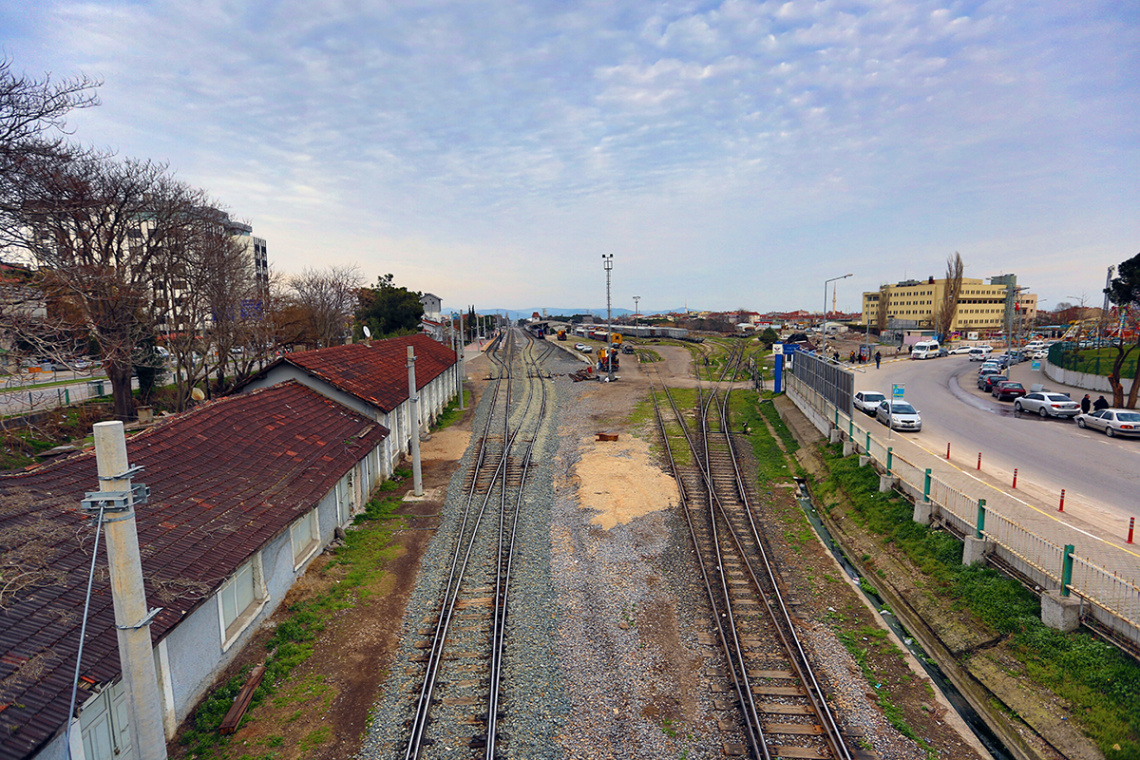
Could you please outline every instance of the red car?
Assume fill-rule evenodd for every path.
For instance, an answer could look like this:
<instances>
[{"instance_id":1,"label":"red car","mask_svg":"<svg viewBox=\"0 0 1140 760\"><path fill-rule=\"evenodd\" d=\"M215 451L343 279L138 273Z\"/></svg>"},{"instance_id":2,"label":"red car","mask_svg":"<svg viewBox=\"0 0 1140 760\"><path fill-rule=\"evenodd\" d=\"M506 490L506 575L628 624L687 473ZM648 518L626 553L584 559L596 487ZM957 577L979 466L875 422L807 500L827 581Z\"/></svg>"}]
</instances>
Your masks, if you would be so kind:
<instances>
[{"instance_id":1,"label":"red car","mask_svg":"<svg viewBox=\"0 0 1140 760\"><path fill-rule=\"evenodd\" d=\"M1025 396L1027 391L1021 383L1013 381L1006 380L994 383L991 392L993 396L999 400L1013 400Z\"/></svg>"}]
</instances>

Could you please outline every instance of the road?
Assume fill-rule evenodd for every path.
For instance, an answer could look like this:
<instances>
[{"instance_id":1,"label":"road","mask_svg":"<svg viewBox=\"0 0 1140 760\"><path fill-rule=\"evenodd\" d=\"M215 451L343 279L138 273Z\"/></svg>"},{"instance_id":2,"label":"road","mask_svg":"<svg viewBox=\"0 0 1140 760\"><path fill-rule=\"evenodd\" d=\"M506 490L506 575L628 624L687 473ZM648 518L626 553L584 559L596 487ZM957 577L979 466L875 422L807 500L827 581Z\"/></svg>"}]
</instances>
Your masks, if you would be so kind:
<instances>
[{"instance_id":1,"label":"road","mask_svg":"<svg viewBox=\"0 0 1140 760\"><path fill-rule=\"evenodd\" d=\"M1011 487L1013 469L1018 468L1018 491L1028 497L1036 497L1046 503L1059 503L1060 489L1066 489L1066 504L1084 503L1126 516L1140 516L1140 439L1109 439L1101 433L1079 429L1073 421L1014 414L1012 402L999 402L975 388L978 364L958 355L923 361L905 360L885 362L877 372L873 365L855 373L855 390L877 390L890 395L892 384L904 384L905 398L922 413L923 431L904 435L929 451L944 457L949 441L952 461L965 470L974 470L980 451L984 475ZM1028 387L1031 382L1042 382L1049 388L1049 380L1026 365L1018 365L1013 376Z\"/></svg>"}]
</instances>

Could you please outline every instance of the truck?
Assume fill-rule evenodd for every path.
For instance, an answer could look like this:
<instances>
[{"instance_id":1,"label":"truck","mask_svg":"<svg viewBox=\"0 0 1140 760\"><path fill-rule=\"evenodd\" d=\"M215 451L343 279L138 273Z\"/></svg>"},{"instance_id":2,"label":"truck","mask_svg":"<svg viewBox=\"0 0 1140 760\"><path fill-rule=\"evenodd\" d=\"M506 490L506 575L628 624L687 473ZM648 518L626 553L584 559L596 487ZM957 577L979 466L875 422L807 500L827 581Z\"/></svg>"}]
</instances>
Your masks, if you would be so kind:
<instances>
[{"instance_id":1,"label":"truck","mask_svg":"<svg viewBox=\"0 0 1140 760\"><path fill-rule=\"evenodd\" d=\"M557 341L567 341L567 334L565 329L559 329L557 332Z\"/></svg>"}]
</instances>

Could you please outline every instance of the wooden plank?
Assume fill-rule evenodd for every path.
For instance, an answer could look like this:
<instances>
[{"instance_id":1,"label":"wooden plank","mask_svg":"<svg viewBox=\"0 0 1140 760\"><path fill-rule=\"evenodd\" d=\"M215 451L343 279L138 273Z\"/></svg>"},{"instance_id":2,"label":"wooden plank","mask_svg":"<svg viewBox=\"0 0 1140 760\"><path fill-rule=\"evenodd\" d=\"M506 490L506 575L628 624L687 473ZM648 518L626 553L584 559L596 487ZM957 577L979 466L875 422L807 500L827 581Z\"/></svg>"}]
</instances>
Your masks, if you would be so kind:
<instances>
[{"instance_id":1,"label":"wooden plank","mask_svg":"<svg viewBox=\"0 0 1140 760\"><path fill-rule=\"evenodd\" d=\"M805 705L791 705L776 703L759 703L757 707L758 712L767 714L778 715L809 715L814 714L814 710L810 707Z\"/></svg>"},{"instance_id":2,"label":"wooden plank","mask_svg":"<svg viewBox=\"0 0 1140 760\"><path fill-rule=\"evenodd\" d=\"M775 679L792 680L796 677L793 672L789 670L761 669L748 670L748 676L751 678L762 678Z\"/></svg>"},{"instance_id":3,"label":"wooden plank","mask_svg":"<svg viewBox=\"0 0 1140 760\"><path fill-rule=\"evenodd\" d=\"M264 665L258 665L251 673L245 684L235 699L233 704L225 716L219 728L219 733L224 735L235 733L252 699L254 692L263 679L266 669Z\"/></svg>"},{"instance_id":4,"label":"wooden plank","mask_svg":"<svg viewBox=\"0 0 1140 760\"><path fill-rule=\"evenodd\" d=\"M766 723L762 725L765 732L775 734L802 735L822 735L822 727L816 724L770 723Z\"/></svg>"},{"instance_id":5,"label":"wooden plank","mask_svg":"<svg viewBox=\"0 0 1140 760\"><path fill-rule=\"evenodd\" d=\"M813 748L790 746L775 748L772 754L773 758L778 758L790 760L828 760L829 755L823 754Z\"/></svg>"},{"instance_id":6,"label":"wooden plank","mask_svg":"<svg viewBox=\"0 0 1140 760\"><path fill-rule=\"evenodd\" d=\"M806 693L798 686L773 686L757 685L752 688L752 694L768 696L786 696L793 697L802 696Z\"/></svg>"}]
</instances>

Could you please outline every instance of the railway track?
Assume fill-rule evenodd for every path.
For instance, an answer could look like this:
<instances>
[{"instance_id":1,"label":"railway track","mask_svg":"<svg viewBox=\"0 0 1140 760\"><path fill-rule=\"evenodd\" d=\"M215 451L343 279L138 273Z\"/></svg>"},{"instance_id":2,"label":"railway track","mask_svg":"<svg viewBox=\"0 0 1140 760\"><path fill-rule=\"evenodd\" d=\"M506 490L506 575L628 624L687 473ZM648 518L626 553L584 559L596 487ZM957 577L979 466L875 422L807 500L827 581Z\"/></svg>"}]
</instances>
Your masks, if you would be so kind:
<instances>
[{"instance_id":1,"label":"railway track","mask_svg":"<svg viewBox=\"0 0 1140 760\"><path fill-rule=\"evenodd\" d=\"M425 638L416 645L424 653L415 659L423 665L422 678L407 724L404 759L454 756L455 748L464 747L489 760L500 754L504 651L508 637L512 572L516 549L516 531L534 446L547 416L547 388L541 364L555 348L518 330L511 330L491 344L487 353L497 371L485 425L480 435L472 467L464 483L463 513L450 558L450 567L431 620L419 631Z\"/></svg>"},{"instance_id":2,"label":"railway track","mask_svg":"<svg viewBox=\"0 0 1140 760\"><path fill-rule=\"evenodd\" d=\"M841 732L796 631L793 615L783 597L780 580L753 515L754 492L742 473L729 419L729 390L722 390L720 380L710 389L699 388L695 410L683 411L659 377L651 394L667 457L679 487L681 502L711 610L717 640L724 657L729 692L748 756L759 759L792 758L849 760L869 756L851 748ZM720 378L734 377L743 352L735 349ZM677 460L683 451L693 466L680 466Z\"/></svg>"}]
</instances>

